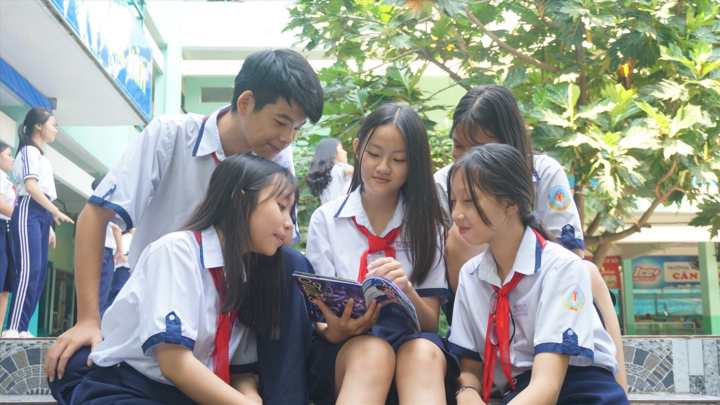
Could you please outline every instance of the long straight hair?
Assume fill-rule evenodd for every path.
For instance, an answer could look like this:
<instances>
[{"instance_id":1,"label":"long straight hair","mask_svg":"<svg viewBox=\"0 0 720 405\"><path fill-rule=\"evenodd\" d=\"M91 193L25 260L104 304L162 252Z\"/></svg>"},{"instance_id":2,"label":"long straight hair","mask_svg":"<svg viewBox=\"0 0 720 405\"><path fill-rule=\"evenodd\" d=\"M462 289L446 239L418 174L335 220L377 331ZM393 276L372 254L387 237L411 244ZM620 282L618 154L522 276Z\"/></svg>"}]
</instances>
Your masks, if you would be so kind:
<instances>
[{"instance_id":1,"label":"long straight hair","mask_svg":"<svg viewBox=\"0 0 720 405\"><path fill-rule=\"evenodd\" d=\"M321 140L317 145L316 150L305 177L305 180L312 194L319 197L331 181L331 171L335 164L335 158L337 154L337 147L340 143L339 139L327 137Z\"/></svg>"},{"instance_id":2,"label":"long straight hair","mask_svg":"<svg viewBox=\"0 0 720 405\"><path fill-rule=\"evenodd\" d=\"M555 238L542 222L534 211L535 201L535 193L532 178L532 173L524 156L515 148L509 145L501 144L488 144L477 146L464 153L452 166L447 179L448 201L453 177L458 171L463 173L465 182L464 187L469 194L476 210L483 222L490 227L494 227L484 211L478 202L478 192L495 197L499 201L513 201L518 207L518 213L524 226L528 226L536 231L546 239L557 243Z\"/></svg>"},{"instance_id":3,"label":"long straight hair","mask_svg":"<svg viewBox=\"0 0 720 405\"><path fill-rule=\"evenodd\" d=\"M422 119L411 107L397 104L385 104L374 111L365 119L358 132L358 147L355 152L354 171L350 188L351 191L363 186L361 169L367 145L377 128L386 125L392 125L402 134L406 147L408 171L408 180L399 188L404 204L403 231L410 241L413 269L410 281L414 283L420 283L425 280L434 263L437 254L444 251L444 238L439 238L440 234L448 228L445 217L441 208L433 179L432 164L428 136Z\"/></svg>"},{"instance_id":4,"label":"long straight hair","mask_svg":"<svg viewBox=\"0 0 720 405\"><path fill-rule=\"evenodd\" d=\"M32 139L34 129L36 124L44 125L49 119L53 115L51 111L43 107L34 107L27 113L23 122L19 125L18 130L19 145L16 152L16 156L24 146L32 146L38 149L41 154L45 154L42 150Z\"/></svg>"},{"instance_id":5,"label":"long straight hair","mask_svg":"<svg viewBox=\"0 0 720 405\"><path fill-rule=\"evenodd\" d=\"M280 331L280 304L284 283L282 249L278 249L274 255L269 257L250 251L250 233L249 222L257 206L279 194L295 195L295 203L298 197L298 190L295 178L289 171L271 161L252 155L236 155L224 160L213 172L205 199L183 229L198 232L213 226L221 232L224 237L223 254L227 279L227 292L220 309L221 314L237 309L238 318L241 322L259 334L268 334L274 339L278 339ZM259 201L260 191L269 186L273 187L272 193L265 200Z\"/></svg>"},{"instance_id":6,"label":"long straight hair","mask_svg":"<svg viewBox=\"0 0 720 405\"><path fill-rule=\"evenodd\" d=\"M532 172L534 170L532 145L524 120L517 103L511 92L503 86L495 85L484 85L473 88L462 97L453 114L453 122L450 136L462 136L475 145L480 145L475 137L482 131L488 135L495 138L501 143L515 147L526 159Z\"/></svg>"}]
</instances>

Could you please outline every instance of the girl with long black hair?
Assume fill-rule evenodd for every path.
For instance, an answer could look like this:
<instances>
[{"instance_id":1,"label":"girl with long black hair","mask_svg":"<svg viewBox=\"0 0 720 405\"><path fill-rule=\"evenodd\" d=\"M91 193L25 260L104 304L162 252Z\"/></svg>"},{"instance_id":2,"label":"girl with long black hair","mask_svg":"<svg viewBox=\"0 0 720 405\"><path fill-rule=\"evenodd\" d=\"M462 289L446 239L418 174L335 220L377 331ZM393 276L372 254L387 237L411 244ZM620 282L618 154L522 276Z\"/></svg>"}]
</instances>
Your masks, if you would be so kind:
<instances>
[{"instance_id":1,"label":"girl with long black hair","mask_svg":"<svg viewBox=\"0 0 720 405\"><path fill-rule=\"evenodd\" d=\"M221 162L212 175L206 197L184 229L164 235L144 249L130 278L105 313L102 323L103 341L89 357L97 366L86 374L72 394L73 404L102 404L125 400L133 403L156 404L257 404L262 402L253 375L257 367L256 334L269 334L277 339L281 321L280 303L284 280L282 246L288 230L294 228L291 217L297 196L297 186L294 176L278 164L257 156L236 155Z\"/></svg>"},{"instance_id":2,"label":"girl with long black hair","mask_svg":"<svg viewBox=\"0 0 720 405\"><path fill-rule=\"evenodd\" d=\"M353 173L353 167L347 164L347 152L344 150L340 141L334 138L324 138L318 144L314 155L309 167L305 180L312 193L316 196L320 198L322 204L329 202L347 193Z\"/></svg>"}]
</instances>

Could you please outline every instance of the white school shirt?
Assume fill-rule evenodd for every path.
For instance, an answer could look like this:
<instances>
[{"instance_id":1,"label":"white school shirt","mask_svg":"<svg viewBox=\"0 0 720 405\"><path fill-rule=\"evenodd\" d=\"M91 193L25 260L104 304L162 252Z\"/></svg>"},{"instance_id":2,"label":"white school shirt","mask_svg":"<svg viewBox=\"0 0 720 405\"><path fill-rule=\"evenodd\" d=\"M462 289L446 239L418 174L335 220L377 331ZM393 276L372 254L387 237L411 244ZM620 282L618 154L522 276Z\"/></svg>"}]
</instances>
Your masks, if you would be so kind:
<instances>
[{"instance_id":1,"label":"white school shirt","mask_svg":"<svg viewBox=\"0 0 720 405\"><path fill-rule=\"evenodd\" d=\"M89 199L90 203L112 209L116 213L112 221L124 231L136 227L134 242L129 253L129 267L134 268L140 254L146 246L163 235L181 228L185 225L205 197L212 173L217 166L213 152L221 162L225 158L217 125L217 115L222 109L212 113L203 123L203 116L198 114L164 115L153 119L127 149ZM294 172L291 146L287 146L273 161ZM299 240L297 229L292 243Z\"/></svg>"},{"instance_id":2,"label":"white school shirt","mask_svg":"<svg viewBox=\"0 0 720 405\"><path fill-rule=\"evenodd\" d=\"M40 190L48 197L50 201L54 201L57 197L52 168L50 163L46 156L36 147L25 145L18 151L13 167L13 171L16 184L17 196L27 196L29 195L25 188L25 181L28 177L37 179L37 183Z\"/></svg>"},{"instance_id":3,"label":"white school shirt","mask_svg":"<svg viewBox=\"0 0 720 405\"><path fill-rule=\"evenodd\" d=\"M331 170L331 180L322 192L320 196L321 204L325 204L342 196L347 194L351 181L351 179L345 177L344 170L348 165L344 163L336 163Z\"/></svg>"},{"instance_id":4,"label":"white school shirt","mask_svg":"<svg viewBox=\"0 0 720 405\"><path fill-rule=\"evenodd\" d=\"M129 233L124 233L126 234L123 234L121 239L123 251L124 251L123 254L126 255L128 254L130 245L131 245L133 235ZM121 261L120 263L116 265L116 268L130 268L129 266L129 262Z\"/></svg>"},{"instance_id":5,"label":"white school shirt","mask_svg":"<svg viewBox=\"0 0 720 405\"><path fill-rule=\"evenodd\" d=\"M533 181L535 192L535 210L543 223L557 239L559 243L568 249L584 249L583 231L578 210L571 193L568 179L563 168L556 160L548 155L533 155L534 168ZM441 204L447 216L451 219L451 214L447 196L447 179L452 163L437 171L434 176Z\"/></svg>"},{"instance_id":6,"label":"white school shirt","mask_svg":"<svg viewBox=\"0 0 720 405\"><path fill-rule=\"evenodd\" d=\"M16 193L14 184L10 180L8 175L3 172L0 176L0 191L4 196L5 202L11 206L14 206L16 198ZM11 219L4 215L0 214L0 219L7 221Z\"/></svg>"},{"instance_id":7,"label":"white school shirt","mask_svg":"<svg viewBox=\"0 0 720 405\"><path fill-rule=\"evenodd\" d=\"M180 345L192 351L194 356L209 369L213 371L213 352L221 301L209 268L225 266L220 243L214 226L201 232L200 247L191 231L180 231L167 234L151 244L143 251L131 276L103 317L101 327L104 339L89 357L99 366L106 367L125 362L150 379L167 384L172 384L162 376L154 347L164 343ZM229 343L231 374L249 372L257 361L256 334L240 322L236 320Z\"/></svg>"},{"instance_id":8,"label":"white school shirt","mask_svg":"<svg viewBox=\"0 0 720 405\"><path fill-rule=\"evenodd\" d=\"M113 250L117 250L117 244L114 237L113 230L111 224L108 224L107 227L106 231L105 244L105 248L109 248Z\"/></svg>"},{"instance_id":9,"label":"white school shirt","mask_svg":"<svg viewBox=\"0 0 720 405\"><path fill-rule=\"evenodd\" d=\"M517 271L525 275L508 296L510 309L515 325L515 333L510 346L510 359L513 377L531 369L536 354L546 352L558 353L571 356L569 364L575 366L598 366L617 374L619 368L615 359L616 349L612 339L604 328L593 305L590 277L582 260L573 253L553 242L548 242L544 249L533 231L527 227L512 268L504 283L500 282L494 257L490 248L466 263L461 269L454 307L452 329L449 339L449 349L462 356L481 361L484 351L488 324L490 298L495 293L491 285L499 287L510 282ZM498 356L493 382L504 392L507 384Z\"/></svg>"},{"instance_id":10,"label":"white school shirt","mask_svg":"<svg viewBox=\"0 0 720 405\"><path fill-rule=\"evenodd\" d=\"M360 186L345 198L339 198L319 207L312 215L309 227L306 256L312 265L316 274L357 280L362 255L369 248L368 238L353 224L352 217L361 225L367 228L370 233L378 235L373 229L361 202ZM420 297L450 297L450 292L445 276L445 267L440 245L441 234L438 234L438 247L434 263L424 281L413 285ZM393 243L396 253L396 259L402 266L408 279L411 278L413 267L410 254L411 244L404 228ZM378 236L383 237L403 223L404 207L402 197L400 197L395 211L385 230ZM369 256L367 262L370 263L374 260Z\"/></svg>"}]
</instances>

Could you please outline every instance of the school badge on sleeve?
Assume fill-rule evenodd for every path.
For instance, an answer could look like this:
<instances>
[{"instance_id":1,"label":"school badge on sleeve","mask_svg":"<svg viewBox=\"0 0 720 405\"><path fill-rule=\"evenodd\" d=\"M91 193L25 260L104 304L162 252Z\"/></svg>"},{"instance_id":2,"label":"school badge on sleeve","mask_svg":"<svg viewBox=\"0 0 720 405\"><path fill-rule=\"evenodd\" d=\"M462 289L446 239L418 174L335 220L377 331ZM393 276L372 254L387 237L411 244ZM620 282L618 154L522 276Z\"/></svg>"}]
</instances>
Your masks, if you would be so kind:
<instances>
[{"instance_id":1,"label":"school badge on sleeve","mask_svg":"<svg viewBox=\"0 0 720 405\"><path fill-rule=\"evenodd\" d=\"M585 298L583 293L581 289L576 283L566 288L562 296L562 300L565 307L570 310L574 312L579 312L584 306L585 302Z\"/></svg>"},{"instance_id":2,"label":"school badge on sleeve","mask_svg":"<svg viewBox=\"0 0 720 405\"><path fill-rule=\"evenodd\" d=\"M549 194L549 204L551 208L557 211L562 211L568 208L570 201L571 197L569 191L565 187L561 186L557 186L552 188Z\"/></svg>"}]
</instances>

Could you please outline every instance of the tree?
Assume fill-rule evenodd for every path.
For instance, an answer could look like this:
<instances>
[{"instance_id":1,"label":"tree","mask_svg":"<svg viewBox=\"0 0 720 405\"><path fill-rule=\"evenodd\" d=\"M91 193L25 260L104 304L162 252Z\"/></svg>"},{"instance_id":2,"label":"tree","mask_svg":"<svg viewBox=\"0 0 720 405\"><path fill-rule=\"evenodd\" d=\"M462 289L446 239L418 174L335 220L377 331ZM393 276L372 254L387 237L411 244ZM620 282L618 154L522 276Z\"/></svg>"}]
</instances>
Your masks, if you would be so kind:
<instances>
[{"instance_id":1,"label":"tree","mask_svg":"<svg viewBox=\"0 0 720 405\"><path fill-rule=\"evenodd\" d=\"M354 135L362 119L373 107L389 100L405 102L415 107L421 115L438 107L432 103L437 94L424 94L415 88L426 66L433 65L447 73L456 85L469 89L479 84L496 83L506 86L516 97L532 133L535 148L556 157L574 179L574 198L584 222L586 246L593 248L595 264L601 264L611 244L650 226L648 221L658 206L698 200L702 211L693 224L712 225L711 234L720 233L720 200L708 197L708 190L716 190L720 171L720 77L719 19L720 5L706 0L684 1L636 0L604 1L582 0L384 0L300 0L290 8L292 20L287 29L299 29L298 39L310 50L324 48L326 57L338 60L334 66L319 73L326 89L326 119L320 124L347 144ZM424 116L435 147L435 158L439 165L448 160L447 136L437 132L437 124ZM624 226L641 198L652 203L631 226Z\"/></svg>"}]
</instances>

